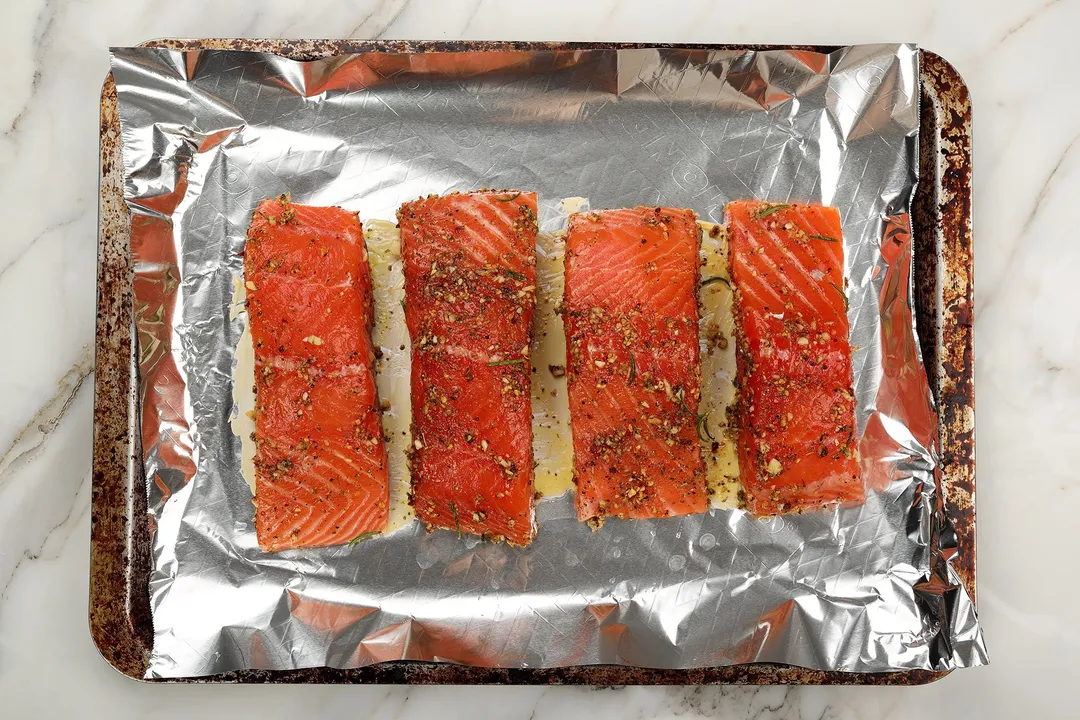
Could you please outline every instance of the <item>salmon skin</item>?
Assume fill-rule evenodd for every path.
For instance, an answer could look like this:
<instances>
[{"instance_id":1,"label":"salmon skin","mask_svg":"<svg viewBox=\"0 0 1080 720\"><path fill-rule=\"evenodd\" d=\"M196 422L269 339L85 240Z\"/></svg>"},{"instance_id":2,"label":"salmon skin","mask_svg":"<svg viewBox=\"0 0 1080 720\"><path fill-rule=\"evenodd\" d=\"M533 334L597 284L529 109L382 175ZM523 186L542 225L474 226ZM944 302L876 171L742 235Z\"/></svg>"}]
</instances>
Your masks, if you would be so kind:
<instances>
[{"instance_id":1,"label":"salmon skin","mask_svg":"<svg viewBox=\"0 0 1080 720\"><path fill-rule=\"evenodd\" d=\"M748 507L759 516L815 509L832 502L859 503L865 499L856 448L853 383L840 218L837 209L818 205L782 205L748 201L730 203L726 209L736 319L739 459L741 479Z\"/></svg>"},{"instance_id":2,"label":"salmon skin","mask_svg":"<svg viewBox=\"0 0 1080 720\"><path fill-rule=\"evenodd\" d=\"M564 318L567 345L567 368L578 518L598 527L606 517L653 518L704 512L707 506L707 491L699 435L701 424L697 412L700 397L697 293L700 233L694 212L683 209L641 207L572 214L566 236Z\"/></svg>"},{"instance_id":3,"label":"salmon skin","mask_svg":"<svg viewBox=\"0 0 1080 720\"><path fill-rule=\"evenodd\" d=\"M536 193L511 191L458 193L428 197L403 205L398 211L405 282L405 316L412 344L412 393L411 503L418 517L432 528L445 528L526 546L534 536L534 467L532 458L530 328L535 305L535 243L537 231Z\"/></svg>"},{"instance_id":4,"label":"salmon skin","mask_svg":"<svg viewBox=\"0 0 1080 720\"><path fill-rule=\"evenodd\" d=\"M255 356L256 528L259 545L265 552L342 544L385 528L389 510L387 459L381 429L381 415L373 373L372 320L372 283L361 226L356 214L339 208L296 205L284 196L260 203L250 224L244 257L248 315Z\"/></svg>"}]
</instances>

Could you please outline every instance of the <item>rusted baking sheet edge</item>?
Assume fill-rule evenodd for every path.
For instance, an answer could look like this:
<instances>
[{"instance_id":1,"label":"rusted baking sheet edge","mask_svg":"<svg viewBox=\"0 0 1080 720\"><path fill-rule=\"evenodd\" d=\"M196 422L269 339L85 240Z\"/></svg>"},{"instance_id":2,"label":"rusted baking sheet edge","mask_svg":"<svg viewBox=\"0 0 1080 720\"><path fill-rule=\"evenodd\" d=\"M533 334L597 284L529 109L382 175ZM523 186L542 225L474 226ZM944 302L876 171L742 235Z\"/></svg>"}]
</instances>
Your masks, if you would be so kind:
<instances>
[{"instance_id":1,"label":"rusted baking sheet edge","mask_svg":"<svg viewBox=\"0 0 1080 720\"><path fill-rule=\"evenodd\" d=\"M128 213L124 203L116 90L110 75L101 93L101 147L90 600L90 630L101 655L122 674L141 679L146 672L153 633L149 602L150 543L138 426L138 391ZM975 535L973 289L971 206L971 109L968 91L960 75L938 55L921 51L921 180L912 211L915 234L915 306L922 350L939 409L942 467L940 482L946 512L955 525L960 552L953 564L971 595L975 597ZM348 670L321 668L291 671L243 671L178 682L488 684L791 684L918 685L937 680L946 672L916 671L884 673L825 672L771 663L686 670L593 666L541 669L503 669L402 661ZM227 49L274 53L300 60L363 52L415 52L507 50L614 49L654 47L712 50L768 50L779 46L676 45L600 43L337 41L207 39L153 41L146 45L182 50ZM807 46L795 48L828 52L834 47Z\"/></svg>"}]
</instances>

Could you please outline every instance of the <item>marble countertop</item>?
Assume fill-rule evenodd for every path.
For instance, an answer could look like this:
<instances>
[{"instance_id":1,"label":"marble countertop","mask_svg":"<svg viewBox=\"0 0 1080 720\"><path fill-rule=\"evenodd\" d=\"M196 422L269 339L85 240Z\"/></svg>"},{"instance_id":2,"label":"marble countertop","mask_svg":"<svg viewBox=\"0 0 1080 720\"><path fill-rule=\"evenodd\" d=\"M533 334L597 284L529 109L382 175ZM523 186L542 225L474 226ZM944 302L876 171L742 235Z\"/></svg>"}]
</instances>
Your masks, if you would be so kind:
<instances>
[{"instance_id":1,"label":"marble countertop","mask_svg":"<svg viewBox=\"0 0 1080 720\"><path fill-rule=\"evenodd\" d=\"M736 4L697 0L663 4L634 0L507 2L503 0L264 0L258 4L217 0L136 3L129 0L24 0L6 4L6 71L0 77L0 196L5 198L6 231L0 239L0 337L10 344L0 361L0 638L0 699L13 717L246 717L511 718L597 717L896 718L917 714L955 718L1075 717L1071 685L1080 666L1080 608L1072 530L1080 508L1080 289L1080 247L1069 230L1080 223L1080 102L1070 52L1080 20L1079 0L910 0L887 12L856 0L761 0ZM109 64L107 48L164 36L320 37L829 43L914 41L955 64L972 90L975 118L975 176L979 578L979 605L992 666L959 672L926 688L487 688L149 686L125 679L100 659L88 634L87 609L97 188L98 94Z\"/></svg>"}]
</instances>

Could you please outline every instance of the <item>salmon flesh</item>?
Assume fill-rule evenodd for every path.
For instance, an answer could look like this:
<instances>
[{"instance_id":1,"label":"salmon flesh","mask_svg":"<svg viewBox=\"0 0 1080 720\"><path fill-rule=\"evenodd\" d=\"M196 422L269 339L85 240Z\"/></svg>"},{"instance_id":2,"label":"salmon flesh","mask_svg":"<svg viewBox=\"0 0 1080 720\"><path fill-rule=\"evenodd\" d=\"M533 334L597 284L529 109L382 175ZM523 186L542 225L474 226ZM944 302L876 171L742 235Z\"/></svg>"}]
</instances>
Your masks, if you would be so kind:
<instances>
[{"instance_id":1,"label":"salmon flesh","mask_svg":"<svg viewBox=\"0 0 1080 720\"><path fill-rule=\"evenodd\" d=\"M702 512L707 508L707 490L699 437L700 371L697 298L700 231L693 211L658 206L572 214L566 238L564 316L567 345L567 369L578 518L597 526L606 518L655 518Z\"/></svg>"},{"instance_id":2,"label":"salmon flesh","mask_svg":"<svg viewBox=\"0 0 1080 720\"><path fill-rule=\"evenodd\" d=\"M855 407L840 216L836 208L814 205L783 205L744 201L726 206L731 273L735 294L738 406L738 450L741 479L748 507L759 516L815 509L830 503L860 503L865 499L857 452Z\"/></svg>"},{"instance_id":3,"label":"salmon flesh","mask_svg":"<svg viewBox=\"0 0 1080 720\"><path fill-rule=\"evenodd\" d=\"M385 528L388 517L388 469L373 371L372 324L372 284L361 225L356 214L338 208L295 205L284 196L260 203L249 228L244 258L248 314L255 355L256 527L259 546L266 551L337 545Z\"/></svg>"},{"instance_id":4,"label":"salmon flesh","mask_svg":"<svg viewBox=\"0 0 1080 720\"><path fill-rule=\"evenodd\" d=\"M535 193L512 191L483 191L424 198L403 205L398 211L405 282L405 314L412 345L411 399L412 403L411 502L419 518L431 528L443 528L526 546L534 536L534 468L532 456L530 330L536 295L535 243L537 232L537 199Z\"/></svg>"}]
</instances>

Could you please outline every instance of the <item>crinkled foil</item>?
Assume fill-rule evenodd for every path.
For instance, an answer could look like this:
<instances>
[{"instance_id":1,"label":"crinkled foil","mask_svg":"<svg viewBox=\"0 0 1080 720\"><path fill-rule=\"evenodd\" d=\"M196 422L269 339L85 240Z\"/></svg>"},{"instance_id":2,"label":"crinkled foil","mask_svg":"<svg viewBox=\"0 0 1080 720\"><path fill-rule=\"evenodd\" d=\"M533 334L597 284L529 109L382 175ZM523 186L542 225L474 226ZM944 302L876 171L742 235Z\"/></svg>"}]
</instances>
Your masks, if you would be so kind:
<instances>
[{"instance_id":1,"label":"crinkled foil","mask_svg":"<svg viewBox=\"0 0 1080 720\"><path fill-rule=\"evenodd\" d=\"M125 193L131 212L142 402L142 439L154 544L151 592L155 635L149 677L197 676L244 668L349 667L401 658L508 667L543 667L603 663L678 668L769 661L829 670L947 669L987 662L975 609L948 562L957 550L935 490L937 424L912 320L909 204L917 178L918 52L910 45L849 47L827 55L798 51L749 52L659 49L355 55L304 63L252 52L115 49L112 63L122 119ZM250 492L240 470L240 442L231 429L234 352L245 321L229 312L248 221L258 200L290 191L295 202L342 205L370 218L392 220L398 204L418 196L485 186L537 190L543 223L552 221L559 198L585 196L594 208L660 204L689 208L718 223L727 200L816 201L839 206L843 219L861 454L870 491L865 506L766 519L731 509L657 521L610 521L597 533L575 519L570 495L540 501L538 539L525 550L412 526L353 547L265 554L256 547Z\"/></svg>"}]
</instances>

